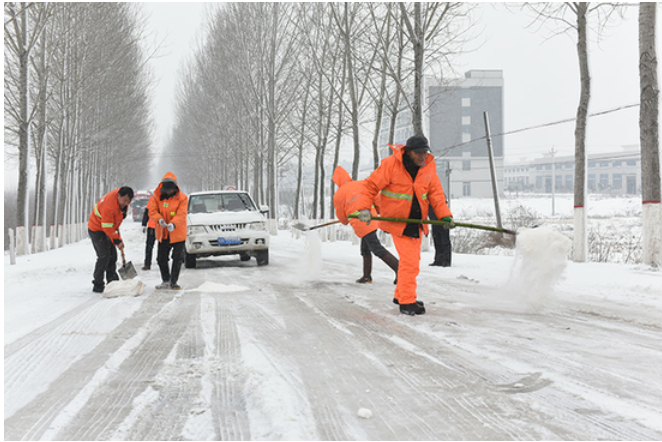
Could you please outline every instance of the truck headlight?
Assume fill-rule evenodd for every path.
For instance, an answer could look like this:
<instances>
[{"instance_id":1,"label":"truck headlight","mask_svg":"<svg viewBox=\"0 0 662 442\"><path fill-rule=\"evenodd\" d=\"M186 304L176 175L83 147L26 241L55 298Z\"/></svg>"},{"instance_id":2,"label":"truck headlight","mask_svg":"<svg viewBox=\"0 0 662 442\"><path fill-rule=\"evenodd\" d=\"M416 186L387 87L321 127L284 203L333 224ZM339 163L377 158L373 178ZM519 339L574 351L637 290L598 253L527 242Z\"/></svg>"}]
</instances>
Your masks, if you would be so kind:
<instances>
[{"instance_id":1,"label":"truck headlight","mask_svg":"<svg viewBox=\"0 0 662 442\"><path fill-rule=\"evenodd\" d=\"M258 230L262 231L266 230L266 223L261 221L259 222L254 222L249 224L248 226L250 230Z\"/></svg>"},{"instance_id":2,"label":"truck headlight","mask_svg":"<svg viewBox=\"0 0 662 442\"><path fill-rule=\"evenodd\" d=\"M188 226L188 234L191 235L195 234L206 233L207 231L205 227L206 226L198 225L191 225L193 226Z\"/></svg>"}]
</instances>

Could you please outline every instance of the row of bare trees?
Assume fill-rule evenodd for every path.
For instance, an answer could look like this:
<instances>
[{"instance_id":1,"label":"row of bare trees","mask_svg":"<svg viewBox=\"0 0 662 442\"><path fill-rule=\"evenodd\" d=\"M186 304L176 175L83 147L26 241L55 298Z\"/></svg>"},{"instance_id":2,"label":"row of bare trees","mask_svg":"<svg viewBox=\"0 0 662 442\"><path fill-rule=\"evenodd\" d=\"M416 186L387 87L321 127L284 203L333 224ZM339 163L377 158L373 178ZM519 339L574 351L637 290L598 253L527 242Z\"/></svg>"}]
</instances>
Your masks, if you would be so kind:
<instances>
[{"instance_id":1,"label":"row of bare trees","mask_svg":"<svg viewBox=\"0 0 662 442\"><path fill-rule=\"evenodd\" d=\"M538 20L555 22L557 33L571 32L575 34L580 78L580 93L575 126L574 231L574 261L585 262L588 252L587 217L587 175L586 134L591 96L591 75L589 65L589 42L593 25L598 36L614 16L622 16L625 6L616 3L568 2L553 3L532 3L524 6L536 12ZM639 7L640 137L642 160L643 236L643 262L662 267L662 217L659 143L659 88L657 79L656 30L657 3L641 2Z\"/></svg>"},{"instance_id":2,"label":"row of bare trees","mask_svg":"<svg viewBox=\"0 0 662 442\"><path fill-rule=\"evenodd\" d=\"M260 201L269 205L273 218L278 216L279 196L290 188L294 216L325 217L330 210L332 190L327 172L339 164L341 144L345 142L352 152L351 176L357 179L361 155L369 155L376 168L381 157L377 140L383 116L394 122L400 112L409 112L416 132L423 133L424 73L433 69L439 74L448 75L450 56L461 48L463 35L470 26L470 5L462 3L236 3L224 4L209 18L206 42L196 53L179 92L176 123L168 156L176 157L182 180L200 189L232 184L251 190ZM304 162L314 162L314 181L304 186Z\"/></svg>"},{"instance_id":3,"label":"row of bare trees","mask_svg":"<svg viewBox=\"0 0 662 442\"><path fill-rule=\"evenodd\" d=\"M140 40L143 27L135 6L127 3L30 3L4 2L5 35L4 92L5 126L4 134L6 158L18 158L18 181L15 224L17 228L17 250L19 254L45 250L47 234L53 248L78 238L63 226L84 223L97 199L112 188L133 183L149 167L150 131L150 117L148 95L149 82L145 72ZM49 224L59 226L58 231L46 232Z\"/></svg>"}]
</instances>

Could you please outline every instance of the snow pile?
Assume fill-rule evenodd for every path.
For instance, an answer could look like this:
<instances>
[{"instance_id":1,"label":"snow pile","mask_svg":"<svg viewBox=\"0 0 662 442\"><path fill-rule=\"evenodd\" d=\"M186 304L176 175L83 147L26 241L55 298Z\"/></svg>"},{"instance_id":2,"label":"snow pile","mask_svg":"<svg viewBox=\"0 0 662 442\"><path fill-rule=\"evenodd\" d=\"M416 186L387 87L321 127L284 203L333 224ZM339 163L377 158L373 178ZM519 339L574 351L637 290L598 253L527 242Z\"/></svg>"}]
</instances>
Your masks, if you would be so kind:
<instances>
[{"instance_id":1,"label":"snow pile","mask_svg":"<svg viewBox=\"0 0 662 442\"><path fill-rule=\"evenodd\" d=\"M142 293L145 286L139 279L130 279L121 281L119 280L110 282L106 287L103 293L103 297L108 298L114 298L124 296L140 296Z\"/></svg>"},{"instance_id":2,"label":"snow pile","mask_svg":"<svg viewBox=\"0 0 662 442\"><path fill-rule=\"evenodd\" d=\"M372 411L370 409L364 408L360 408L358 411L357 416L366 419L370 419L373 415Z\"/></svg>"},{"instance_id":3,"label":"snow pile","mask_svg":"<svg viewBox=\"0 0 662 442\"><path fill-rule=\"evenodd\" d=\"M554 287L560 279L567 264L567 257L572 245L571 240L547 226L522 231L518 235L514 262L507 288L512 295L514 301L524 303L525 306L537 309L546 305L550 302Z\"/></svg>"}]
</instances>

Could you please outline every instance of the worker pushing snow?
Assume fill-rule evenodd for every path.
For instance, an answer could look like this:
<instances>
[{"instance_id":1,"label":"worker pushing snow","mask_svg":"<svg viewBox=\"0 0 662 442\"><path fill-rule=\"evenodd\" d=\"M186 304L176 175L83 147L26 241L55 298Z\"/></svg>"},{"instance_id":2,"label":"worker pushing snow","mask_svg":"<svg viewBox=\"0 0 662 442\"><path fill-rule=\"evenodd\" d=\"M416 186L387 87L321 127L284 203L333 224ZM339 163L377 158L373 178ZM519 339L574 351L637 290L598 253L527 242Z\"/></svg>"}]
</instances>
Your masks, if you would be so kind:
<instances>
[{"instance_id":1,"label":"worker pushing snow","mask_svg":"<svg viewBox=\"0 0 662 442\"><path fill-rule=\"evenodd\" d=\"M454 224L451 212L446 203L446 198L438 175L434 158L429 152L430 148L427 138L421 135L415 135L408 139L406 145L402 144L391 146L394 151L392 155L382 160L380 165L365 181L365 191L356 207L359 211L359 219L369 224L372 216L369 210L378 194L382 194L381 211L384 217L427 220L431 205L438 218L445 222L445 228L454 228ZM391 234L400 259L397 283L393 302L400 305L400 312L409 315L418 315L426 313L423 303L417 300L417 277L419 273L421 253L421 233L428 235L428 226L424 224L383 221L379 223L381 229Z\"/></svg>"},{"instance_id":2,"label":"worker pushing snow","mask_svg":"<svg viewBox=\"0 0 662 442\"><path fill-rule=\"evenodd\" d=\"M356 234L361 240L360 252L363 258L363 276L355 281L360 284L372 283L371 273L372 269L372 254L374 254L387 264L395 273L395 283L397 283L397 278L399 262L397 258L384 248L377 237L378 221L369 225L356 219L348 220L348 215L357 211L360 197L365 191L365 181L353 181L347 171L339 165L335 170L333 176L333 182L339 187L334 196L334 205L337 218L345 225L350 224ZM374 206L379 206L380 195L376 195L375 203L370 209L373 216L379 215Z\"/></svg>"}]
</instances>

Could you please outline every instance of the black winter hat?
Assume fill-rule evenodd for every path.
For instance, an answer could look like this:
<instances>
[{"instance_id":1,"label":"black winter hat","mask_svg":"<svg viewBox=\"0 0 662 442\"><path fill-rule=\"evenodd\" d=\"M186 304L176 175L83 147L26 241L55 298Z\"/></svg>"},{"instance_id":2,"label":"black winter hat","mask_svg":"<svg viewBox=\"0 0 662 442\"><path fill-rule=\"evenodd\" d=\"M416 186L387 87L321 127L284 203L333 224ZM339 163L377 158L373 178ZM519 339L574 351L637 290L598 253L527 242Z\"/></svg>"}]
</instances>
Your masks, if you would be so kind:
<instances>
[{"instance_id":1,"label":"black winter hat","mask_svg":"<svg viewBox=\"0 0 662 442\"><path fill-rule=\"evenodd\" d=\"M429 144L427 138L421 135L414 135L407 140L405 147L405 151L410 150L418 153L430 150Z\"/></svg>"}]
</instances>

